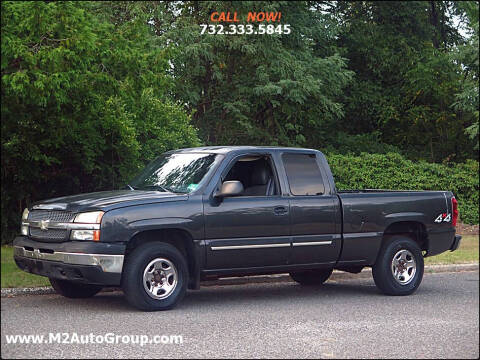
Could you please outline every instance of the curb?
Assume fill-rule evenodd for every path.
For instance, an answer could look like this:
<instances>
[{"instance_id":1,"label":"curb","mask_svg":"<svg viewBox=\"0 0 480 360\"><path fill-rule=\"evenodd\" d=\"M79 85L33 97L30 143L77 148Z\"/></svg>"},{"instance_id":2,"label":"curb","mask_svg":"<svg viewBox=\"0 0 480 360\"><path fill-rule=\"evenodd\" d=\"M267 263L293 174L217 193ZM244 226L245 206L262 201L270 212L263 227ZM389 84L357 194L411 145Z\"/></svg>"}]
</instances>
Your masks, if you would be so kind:
<instances>
[{"instance_id":1,"label":"curb","mask_svg":"<svg viewBox=\"0 0 480 360\"><path fill-rule=\"evenodd\" d=\"M214 286L237 285L261 283L291 282L292 280L288 274L275 274L273 275L260 275L244 277L236 277L205 281L201 283L201 286ZM56 294L55 290L48 285L43 287L25 288L1 288L1 297L11 297L21 295L41 295ZM425 273L431 274L432 273L457 272L472 271L479 271L479 263L472 263L470 264L433 265L425 266ZM366 268L357 274L353 274L335 270L329 280L337 281L336 280L371 278L371 268ZM117 288L106 288L101 292L111 292L121 290Z\"/></svg>"},{"instance_id":2,"label":"curb","mask_svg":"<svg viewBox=\"0 0 480 360\"><path fill-rule=\"evenodd\" d=\"M1 288L1 297L12 297L20 295L43 295L56 294L56 291L50 286L42 286L44 287L22 288ZM101 291L104 292L111 292L116 291L121 289L118 288L106 288Z\"/></svg>"}]
</instances>

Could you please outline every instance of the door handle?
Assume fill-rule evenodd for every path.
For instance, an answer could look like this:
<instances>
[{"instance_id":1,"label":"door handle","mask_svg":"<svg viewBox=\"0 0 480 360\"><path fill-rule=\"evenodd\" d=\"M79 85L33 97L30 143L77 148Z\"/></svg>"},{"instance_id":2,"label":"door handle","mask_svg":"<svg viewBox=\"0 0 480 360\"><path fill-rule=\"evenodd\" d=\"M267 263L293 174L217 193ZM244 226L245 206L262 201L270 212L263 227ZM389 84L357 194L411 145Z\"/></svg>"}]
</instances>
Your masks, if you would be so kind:
<instances>
[{"instance_id":1,"label":"door handle","mask_svg":"<svg viewBox=\"0 0 480 360\"><path fill-rule=\"evenodd\" d=\"M288 210L287 207L283 206L278 206L274 208L274 214L277 215L284 215L288 214Z\"/></svg>"}]
</instances>

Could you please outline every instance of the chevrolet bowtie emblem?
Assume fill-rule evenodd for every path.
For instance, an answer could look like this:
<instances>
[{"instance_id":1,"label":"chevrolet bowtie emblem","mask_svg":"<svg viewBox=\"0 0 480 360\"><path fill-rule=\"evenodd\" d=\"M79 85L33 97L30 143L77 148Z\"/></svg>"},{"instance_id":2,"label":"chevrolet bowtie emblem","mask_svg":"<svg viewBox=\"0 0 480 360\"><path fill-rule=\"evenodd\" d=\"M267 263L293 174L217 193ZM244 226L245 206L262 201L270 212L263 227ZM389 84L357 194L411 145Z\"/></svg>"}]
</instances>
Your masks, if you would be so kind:
<instances>
[{"instance_id":1,"label":"chevrolet bowtie emblem","mask_svg":"<svg viewBox=\"0 0 480 360\"><path fill-rule=\"evenodd\" d=\"M40 223L40 228L43 232L44 231L48 230L48 227L50 220L42 220L38 223Z\"/></svg>"}]
</instances>

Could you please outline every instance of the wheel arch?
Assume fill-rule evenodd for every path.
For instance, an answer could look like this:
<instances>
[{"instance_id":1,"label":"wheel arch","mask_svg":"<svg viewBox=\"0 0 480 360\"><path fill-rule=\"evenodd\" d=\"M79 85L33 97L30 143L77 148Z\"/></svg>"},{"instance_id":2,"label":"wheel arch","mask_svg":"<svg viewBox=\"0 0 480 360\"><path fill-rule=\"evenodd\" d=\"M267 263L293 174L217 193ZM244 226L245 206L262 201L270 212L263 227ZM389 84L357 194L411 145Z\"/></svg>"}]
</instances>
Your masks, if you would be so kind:
<instances>
[{"instance_id":1,"label":"wheel arch","mask_svg":"<svg viewBox=\"0 0 480 360\"><path fill-rule=\"evenodd\" d=\"M125 255L127 256L135 249L144 244L152 242L158 242L167 243L178 249L184 256L187 262L189 277L189 288L196 289L199 287L199 274L200 260L196 250L192 235L187 230L176 227L167 228L163 227L155 229L147 229L137 232L128 240L126 248Z\"/></svg>"},{"instance_id":2,"label":"wheel arch","mask_svg":"<svg viewBox=\"0 0 480 360\"><path fill-rule=\"evenodd\" d=\"M383 234L382 245L386 242L388 238L394 235L401 235L408 236L418 244L422 251L428 251L428 237L426 228L425 224L419 221L413 221L409 220L407 221L402 221L394 222L388 225Z\"/></svg>"}]
</instances>

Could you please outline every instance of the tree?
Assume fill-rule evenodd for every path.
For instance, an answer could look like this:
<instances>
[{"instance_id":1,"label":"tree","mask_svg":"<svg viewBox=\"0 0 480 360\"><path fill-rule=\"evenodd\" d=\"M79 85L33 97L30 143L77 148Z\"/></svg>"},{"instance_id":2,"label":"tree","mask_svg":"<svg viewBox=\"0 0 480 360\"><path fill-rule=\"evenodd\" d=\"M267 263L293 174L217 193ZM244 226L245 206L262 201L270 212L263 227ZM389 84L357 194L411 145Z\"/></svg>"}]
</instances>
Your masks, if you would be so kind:
<instances>
[{"instance_id":1,"label":"tree","mask_svg":"<svg viewBox=\"0 0 480 360\"><path fill-rule=\"evenodd\" d=\"M448 1L378 2L351 2L341 1L332 10L343 26L339 38L339 47L346 49L344 57L348 58L349 69L355 72L355 80L347 87L343 101L346 105L346 115L342 121L342 127L350 134L368 133L379 130L383 142L400 147L412 158L421 158L431 161L461 161L475 156L472 142L463 135L465 128L472 124L471 116L452 107L455 96L459 91L462 77L460 65L452 61L450 53L463 40L454 23L452 14L456 11L456 4Z\"/></svg>"},{"instance_id":2,"label":"tree","mask_svg":"<svg viewBox=\"0 0 480 360\"><path fill-rule=\"evenodd\" d=\"M459 45L453 55L454 60L458 61L462 68L463 77L461 83L460 92L456 94L454 105L455 109L473 117L473 124L466 128L465 131L475 143L475 149L478 150L479 132L479 7L477 1L459 2L459 16L463 17L463 22L470 31L470 36L463 44Z\"/></svg>"},{"instance_id":3,"label":"tree","mask_svg":"<svg viewBox=\"0 0 480 360\"><path fill-rule=\"evenodd\" d=\"M92 3L66 2L1 2L2 41L1 45L2 100L1 123L2 151L1 189L2 201L2 239L7 239L6 233L15 230L23 207L36 199L121 186L143 164L165 150L199 144L195 130L189 123L190 117L168 96L174 82L167 72L169 53L155 42L143 18L139 17L118 26L107 21L94 12Z\"/></svg>"},{"instance_id":4,"label":"tree","mask_svg":"<svg viewBox=\"0 0 480 360\"><path fill-rule=\"evenodd\" d=\"M152 4L152 27L164 44L174 44L176 50L172 59L172 72L176 80L175 95L189 111L193 111L193 120L204 140L210 144L320 145L324 136L343 115L343 107L338 100L343 88L352 79L352 72L346 70L345 62L333 45L335 27L332 19L318 11L308 2L186 2ZM218 35L200 34L200 24L209 23L210 15L214 11L236 11L239 19L245 19L248 11L282 12L282 23L291 25L292 31L290 35Z\"/></svg>"},{"instance_id":5,"label":"tree","mask_svg":"<svg viewBox=\"0 0 480 360\"><path fill-rule=\"evenodd\" d=\"M408 159L450 163L478 157L478 42L478 3L445 1L381 2L319 1L199 2L195 1L155 2L19 2L3 1L1 5L1 71L2 77L1 140L1 215L2 240L8 240L6 233L16 231L22 208L37 199L122 186L141 166L165 150L201 144L196 133L207 144L289 145L327 149L332 153L402 153ZM208 24L212 11L234 11L243 24L248 11L282 12L281 21L273 24L291 24L291 34L237 35L200 34L200 24ZM478 161L467 166L465 172L478 168ZM459 28L463 26L469 34L465 38Z\"/></svg>"}]
</instances>

